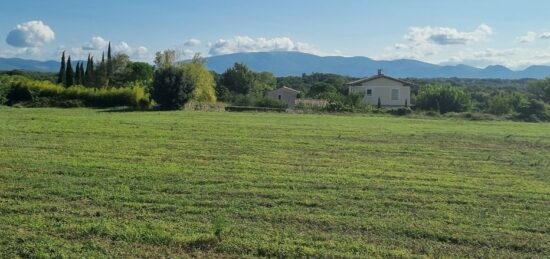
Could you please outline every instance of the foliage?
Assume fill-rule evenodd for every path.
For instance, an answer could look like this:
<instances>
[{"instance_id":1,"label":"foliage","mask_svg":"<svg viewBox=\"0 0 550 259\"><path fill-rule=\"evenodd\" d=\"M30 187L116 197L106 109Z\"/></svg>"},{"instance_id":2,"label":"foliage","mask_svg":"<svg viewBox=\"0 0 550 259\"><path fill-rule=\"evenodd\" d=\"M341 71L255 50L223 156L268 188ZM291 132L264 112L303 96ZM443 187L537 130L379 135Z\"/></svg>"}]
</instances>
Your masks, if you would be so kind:
<instances>
[{"instance_id":1,"label":"foliage","mask_svg":"<svg viewBox=\"0 0 550 259\"><path fill-rule=\"evenodd\" d=\"M151 96L154 101L159 104L162 109L170 110L173 109L181 109L185 103L189 101L192 98L195 85L188 78L182 67L172 66L168 66L162 65L163 68L155 71L151 92Z\"/></svg>"},{"instance_id":2,"label":"foliage","mask_svg":"<svg viewBox=\"0 0 550 259\"><path fill-rule=\"evenodd\" d=\"M408 107L403 107L401 108L393 109L389 111L392 114L400 116L408 115L412 113L412 109L411 109Z\"/></svg>"},{"instance_id":3,"label":"foliage","mask_svg":"<svg viewBox=\"0 0 550 259\"><path fill-rule=\"evenodd\" d=\"M509 93L504 93L500 92L500 93L488 98L488 105L487 112L497 115L506 115L512 113L516 111L526 102L526 98L522 94L514 93L515 92Z\"/></svg>"},{"instance_id":4,"label":"foliage","mask_svg":"<svg viewBox=\"0 0 550 259\"><path fill-rule=\"evenodd\" d=\"M461 112L466 111L470 108L471 102L470 96L461 88L448 85L427 85L419 89L418 95L416 98L416 106L421 109L438 111L442 114L449 112Z\"/></svg>"},{"instance_id":5,"label":"foliage","mask_svg":"<svg viewBox=\"0 0 550 259\"><path fill-rule=\"evenodd\" d=\"M288 108L287 104L279 100L273 99L266 97L257 97L250 95L234 95L231 99L231 104L235 106L252 107L276 108Z\"/></svg>"},{"instance_id":6,"label":"foliage","mask_svg":"<svg viewBox=\"0 0 550 259\"><path fill-rule=\"evenodd\" d=\"M46 72L39 72L20 70L12 70L10 71L0 71L0 78L4 75L13 76L24 76L30 79L36 80L43 81L57 82L58 73Z\"/></svg>"},{"instance_id":7,"label":"foliage","mask_svg":"<svg viewBox=\"0 0 550 259\"><path fill-rule=\"evenodd\" d=\"M293 76L281 77L277 78L277 86L287 86L293 88L302 92L304 98L314 98L323 92L334 92L334 88L340 95L346 95L348 90L346 84L346 83L350 81L358 79L356 78L348 77L340 75L320 73L313 73L309 75L305 74L301 76ZM321 91L317 90L311 90L315 84L318 89L321 88ZM326 91L322 91L323 87ZM324 85L320 85L321 82Z\"/></svg>"},{"instance_id":8,"label":"foliage","mask_svg":"<svg viewBox=\"0 0 550 259\"><path fill-rule=\"evenodd\" d=\"M143 62L130 62L127 66L127 67L125 71L126 73L124 77L124 82L147 81L151 81L153 77L154 71L154 67L151 65L147 63Z\"/></svg>"},{"instance_id":9,"label":"foliage","mask_svg":"<svg viewBox=\"0 0 550 259\"><path fill-rule=\"evenodd\" d=\"M186 64L182 64L183 72L187 81L188 81L192 84L193 92L193 100L200 102L216 102L215 81L211 73L207 69L204 63L204 61L199 55L195 55L195 56L190 62Z\"/></svg>"},{"instance_id":10,"label":"foliage","mask_svg":"<svg viewBox=\"0 0 550 259\"><path fill-rule=\"evenodd\" d=\"M96 80L95 73L93 55L92 57L90 53L88 56L87 64L85 72L85 76L84 85L88 87L95 87L96 85Z\"/></svg>"},{"instance_id":11,"label":"foliage","mask_svg":"<svg viewBox=\"0 0 550 259\"><path fill-rule=\"evenodd\" d=\"M220 84L222 85L230 91L236 94L248 95L252 90L255 78L254 73L245 65L241 63L235 63L233 67L227 69L221 76L220 80Z\"/></svg>"},{"instance_id":12,"label":"foliage","mask_svg":"<svg viewBox=\"0 0 550 259\"><path fill-rule=\"evenodd\" d=\"M134 72L131 68L131 63L130 59L128 55L124 53L117 53L111 59L110 63L108 62L104 64L104 72L108 82L109 86L119 86L124 84L130 81L129 79L130 75Z\"/></svg>"},{"instance_id":13,"label":"foliage","mask_svg":"<svg viewBox=\"0 0 550 259\"><path fill-rule=\"evenodd\" d=\"M212 224L213 228L213 233L216 238L219 241L217 242L221 242L223 237L222 235L225 234L226 229L228 224L226 219L223 216L219 215L213 220Z\"/></svg>"},{"instance_id":14,"label":"foliage","mask_svg":"<svg viewBox=\"0 0 550 259\"><path fill-rule=\"evenodd\" d=\"M65 83L65 87L69 87L74 85L75 73L72 67L71 59L70 55L67 60L66 74Z\"/></svg>"},{"instance_id":15,"label":"foliage","mask_svg":"<svg viewBox=\"0 0 550 259\"><path fill-rule=\"evenodd\" d=\"M43 104L51 104L62 103L68 100L80 100L85 106L94 107L112 107L117 106L142 107L148 105L147 97L144 88L140 87L133 87L106 89L98 89L88 88L81 86L74 86L67 88L54 84L48 81L38 81L32 80L22 77L13 77L10 82L10 88L7 97L8 102L11 106L17 103L26 103L30 106L37 106L35 102L39 101ZM51 101L48 101L44 98L51 98Z\"/></svg>"},{"instance_id":16,"label":"foliage","mask_svg":"<svg viewBox=\"0 0 550 259\"><path fill-rule=\"evenodd\" d=\"M543 101L547 103L550 103L550 78L548 78L544 80L535 81L530 83L527 88L528 92L535 98Z\"/></svg>"},{"instance_id":17,"label":"foliage","mask_svg":"<svg viewBox=\"0 0 550 259\"><path fill-rule=\"evenodd\" d=\"M60 65L60 69L58 73L57 79L57 83L63 85L67 84L66 83L66 70L65 55L65 51L63 51L62 54Z\"/></svg>"},{"instance_id":18,"label":"foliage","mask_svg":"<svg viewBox=\"0 0 550 259\"><path fill-rule=\"evenodd\" d=\"M535 121L550 121L550 115L548 109L543 101L532 98L527 102L522 104L518 109L518 113L517 118L521 120L537 122Z\"/></svg>"},{"instance_id":19,"label":"foliage","mask_svg":"<svg viewBox=\"0 0 550 259\"><path fill-rule=\"evenodd\" d=\"M272 90L275 89L276 85L276 79L271 72L260 72L258 73L254 73L254 79L253 84L251 90L251 94L257 97L261 97L265 96L267 92Z\"/></svg>"},{"instance_id":20,"label":"foliage","mask_svg":"<svg viewBox=\"0 0 550 259\"><path fill-rule=\"evenodd\" d=\"M254 106L260 107L275 108L286 108L289 106L284 102L283 102L280 100L278 100L266 97L262 97L262 98L257 99Z\"/></svg>"},{"instance_id":21,"label":"foliage","mask_svg":"<svg viewBox=\"0 0 550 259\"><path fill-rule=\"evenodd\" d=\"M157 70L161 70L166 69L175 65L176 61L176 51L174 50L165 50L161 52L156 52L155 58L154 62Z\"/></svg>"},{"instance_id":22,"label":"foliage","mask_svg":"<svg viewBox=\"0 0 550 259\"><path fill-rule=\"evenodd\" d=\"M338 91L337 87L331 84L324 82L315 82L311 87L308 96L315 98L319 97L319 95L324 94L334 94L338 93Z\"/></svg>"}]
</instances>

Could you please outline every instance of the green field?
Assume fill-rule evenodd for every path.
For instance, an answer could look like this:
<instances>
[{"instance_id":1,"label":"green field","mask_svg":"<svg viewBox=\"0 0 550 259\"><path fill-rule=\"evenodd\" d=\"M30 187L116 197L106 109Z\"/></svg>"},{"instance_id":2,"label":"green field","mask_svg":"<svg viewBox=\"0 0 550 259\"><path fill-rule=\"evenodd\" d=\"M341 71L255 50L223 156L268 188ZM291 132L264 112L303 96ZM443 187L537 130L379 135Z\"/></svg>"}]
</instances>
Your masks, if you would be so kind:
<instances>
[{"instance_id":1,"label":"green field","mask_svg":"<svg viewBox=\"0 0 550 259\"><path fill-rule=\"evenodd\" d=\"M392 117L282 114L268 113L148 112L110 112L88 109L28 109L0 108L0 257L203 257L478 257L541 258L550 256L550 124L416 119ZM215 237L214 230L221 230L221 240Z\"/></svg>"}]
</instances>

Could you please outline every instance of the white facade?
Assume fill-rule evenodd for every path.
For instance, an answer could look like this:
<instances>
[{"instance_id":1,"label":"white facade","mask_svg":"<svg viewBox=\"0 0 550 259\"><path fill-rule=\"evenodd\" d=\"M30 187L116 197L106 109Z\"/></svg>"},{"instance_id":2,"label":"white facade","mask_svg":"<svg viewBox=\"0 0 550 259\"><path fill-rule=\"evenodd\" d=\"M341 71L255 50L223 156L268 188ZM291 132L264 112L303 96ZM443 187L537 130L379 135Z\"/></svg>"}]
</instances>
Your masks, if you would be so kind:
<instances>
[{"instance_id":1,"label":"white facade","mask_svg":"<svg viewBox=\"0 0 550 259\"><path fill-rule=\"evenodd\" d=\"M270 91L267 93L267 97L272 98L270 99L278 100L282 102L287 104L289 108L293 108L294 107L296 102L297 96L300 92L294 89L286 87L282 87L277 89Z\"/></svg>"},{"instance_id":2,"label":"white facade","mask_svg":"<svg viewBox=\"0 0 550 259\"><path fill-rule=\"evenodd\" d=\"M410 84L408 83L379 74L380 75L352 82L348 84L350 93L364 93L364 102L377 106L379 97L382 106L397 107L402 107L406 105L411 105L410 97L411 91Z\"/></svg>"}]
</instances>

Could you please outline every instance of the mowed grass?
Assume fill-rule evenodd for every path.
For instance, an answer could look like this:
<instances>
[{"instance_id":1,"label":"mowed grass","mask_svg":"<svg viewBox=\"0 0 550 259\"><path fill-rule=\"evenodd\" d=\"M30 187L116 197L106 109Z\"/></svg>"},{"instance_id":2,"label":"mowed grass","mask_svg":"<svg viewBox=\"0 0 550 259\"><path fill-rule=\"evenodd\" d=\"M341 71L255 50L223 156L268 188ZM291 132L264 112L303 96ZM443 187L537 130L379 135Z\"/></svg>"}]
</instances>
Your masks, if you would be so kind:
<instances>
[{"instance_id":1,"label":"mowed grass","mask_svg":"<svg viewBox=\"0 0 550 259\"><path fill-rule=\"evenodd\" d=\"M550 256L550 124L413 119L390 117L284 114L266 113L144 112L110 112L88 109L22 109L0 108L0 257L236 257L475 257L542 258ZM215 237L215 219L223 221L221 239Z\"/></svg>"}]
</instances>

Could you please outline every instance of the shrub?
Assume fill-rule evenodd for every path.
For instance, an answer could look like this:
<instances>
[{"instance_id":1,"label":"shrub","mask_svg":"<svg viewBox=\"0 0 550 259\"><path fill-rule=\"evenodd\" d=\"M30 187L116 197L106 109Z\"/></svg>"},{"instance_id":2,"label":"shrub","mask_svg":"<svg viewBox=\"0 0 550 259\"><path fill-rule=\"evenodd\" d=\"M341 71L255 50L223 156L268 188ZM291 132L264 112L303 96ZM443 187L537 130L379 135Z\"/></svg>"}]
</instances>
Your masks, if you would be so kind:
<instances>
[{"instance_id":1,"label":"shrub","mask_svg":"<svg viewBox=\"0 0 550 259\"><path fill-rule=\"evenodd\" d=\"M442 114L449 112L460 112L467 111L471 105L471 100L469 95L462 89L448 85L428 85L420 88L416 101L416 106L421 109L426 110L433 110L438 111Z\"/></svg>"},{"instance_id":2,"label":"shrub","mask_svg":"<svg viewBox=\"0 0 550 259\"><path fill-rule=\"evenodd\" d=\"M515 111L526 102L524 96L516 93L500 93L489 98L487 112L497 115L504 115L509 114Z\"/></svg>"},{"instance_id":3,"label":"shrub","mask_svg":"<svg viewBox=\"0 0 550 259\"><path fill-rule=\"evenodd\" d=\"M151 97L160 105L162 109L181 109L185 103L189 101L192 98L194 89L193 84L186 77L184 71L181 67L170 66L156 71L155 72L151 92Z\"/></svg>"},{"instance_id":4,"label":"shrub","mask_svg":"<svg viewBox=\"0 0 550 259\"><path fill-rule=\"evenodd\" d=\"M0 105L4 105L8 103L8 101L7 96L10 90L11 86L10 82L9 81L9 76L1 75L0 76Z\"/></svg>"},{"instance_id":5,"label":"shrub","mask_svg":"<svg viewBox=\"0 0 550 259\"><path fill-rule=\"evenodd\" d=\"M81 106L98 107L131 106L129 107L141 107L149 103L148 99L146 96L144 88L138 87L108 88L97 89L80 86L74 86L67 88L52 83L48 81L39 81L22 78L13 78L7 98L10 105L21 102L28 103L29 106L40 106L77 107ZM31 104L35 101L39 103Z\"/></svg>"},{"instance_id":6,"label":"shrub","mask_svg":"<svg viewBox=\"0 0 550 259\"><path fill-rule=\"evenodd\" d=\"M20 84L17 84L12 87L9 90L6 96L7 102L7 104L12 105L16 103L23 102L32 102L33 98L33 96L29 89L26 88L21 86Z\"/></svg>"},{"instance_id":7,"label":"shrub","mask_svg":"<svg viewBox=\"0 0 550 259\"><path fill-rule=\"evenodd\" d=\"M546 121L550 120L550 116L548 113L547 108L544 102L539 100L534 99L530 99L527 103L518 108L518 114L516 117L521 120L530 121Z\"/></svg>"},{"instance_id":8,"label":"shrub","mask_svg":"<svg viewBox=\"0 0 550 259\"><path fill-rule=\"evenodd\" d=\"M222 241L223 235L225 233L227 226L227 220L222 216L217 216L212 222L213 233L217 240L220 242Z\"/></svg>"},{"instance_id":9,"label":"shrub","mask_svg":"<svg viewBox=\"0 0 550 259\"><path fill-rule=\"evenodd\" d=\"M263 97L256 101L256 106L260 107L275 108L287 108L288 106L287 104L279 100L271 99L272 98Z\"/></svg>"},{"instance_id":10,"label":"shrub","mask_svg":"<svg viewBox=\"0 0 550 259\"><path fill-rule=\"evenodd\" d=\"M410 108L406 107L402 108L400 108L392 110L389 112L395 115L402 116L407 115L412 113L412 110Z\"/></svg>"},{"instance_id":11,"label":"shrub","mask_svg":"<svg viewBox=\"0 0 550 259\"><path fill-rule=\"evenodd\" d=\"M329 103L325 106L325 110L331 112L340 112L349 111L344 104L344 103L338 100L332 100L328 102Z\"/></svg>"}]
</instances>

